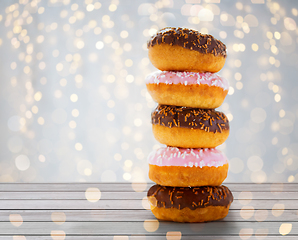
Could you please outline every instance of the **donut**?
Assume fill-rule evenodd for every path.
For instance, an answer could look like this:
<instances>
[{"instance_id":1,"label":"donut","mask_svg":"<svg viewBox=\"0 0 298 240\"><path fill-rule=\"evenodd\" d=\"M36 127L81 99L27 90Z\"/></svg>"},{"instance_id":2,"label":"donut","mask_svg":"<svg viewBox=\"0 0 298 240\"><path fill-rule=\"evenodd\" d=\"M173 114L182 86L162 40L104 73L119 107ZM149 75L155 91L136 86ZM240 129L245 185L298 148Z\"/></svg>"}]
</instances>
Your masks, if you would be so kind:
<instances>
[{"instance_id":1,"label":"donut","mask_svg":"<svg viewBox=\"0 0 298 240\"><path fill-rule=\"evenodd\" d=\"M220 40L215 39L212 35L202 34L197 31L185 28L178 28L168 27L162 29L152 36L147 45L149 59L154 66L160 70L165 71L180 71L203 72L217 72L221 70L225 63L227 54L226 47Z\"/></svg>"},{"instance_id":2,"label":"donut","mask_svg":"<svg viewBox=\"0 0 298 240\"><path fill-rule=\"evenodd\" d=\"M193 72L162 71L157 71L148 75L145 80L147 89L154 101L160 104L190 107L196 108L213 109L219 107L223 102L228 92L229 86L228 82L225 78L221 77L215 73L205 72L207 73Z\"/></svg>"},{"instance_id":3,"label":"donut","mask_svg":"<svg viewBox=\"0 0 298 240\"><path fill-rule=\"evenodd\" d=\"M210 109L191 108L166 105L158 105L151 115L152 128L155 139L161 143L168 146L186 148L213 148L225 142L229 135L229 121L224 113Z\"/></svg>"},{"instance_id":4,"label":"donut","mask_svg":"<svg viewBox=\"0 0 298 240\"><path fill-rule=\"evenodd\" d=\"M147 195L151 210L157 219L178 222L206 222L221 219L227 216L230 205L233 200L233 196L230 190L224 186L206 186L190 188L191 187L174 187L155 185L148 190Z\"/></svg>"},{"instance_id":5,"label":"donut","mask_svg":"<svg viewBox=\"0 0 298 240\"><path fill-rule=\"evenodd\" d=\"M229 165L226 157L220 150L213 148L189 149L173 147L163 147L151 152L148 157L149 169L149 178L154 182L160 185L168 186L185 187L208 186L216 186L221 185L224 180L226 179Z\"/></svg>"}]
</instances>

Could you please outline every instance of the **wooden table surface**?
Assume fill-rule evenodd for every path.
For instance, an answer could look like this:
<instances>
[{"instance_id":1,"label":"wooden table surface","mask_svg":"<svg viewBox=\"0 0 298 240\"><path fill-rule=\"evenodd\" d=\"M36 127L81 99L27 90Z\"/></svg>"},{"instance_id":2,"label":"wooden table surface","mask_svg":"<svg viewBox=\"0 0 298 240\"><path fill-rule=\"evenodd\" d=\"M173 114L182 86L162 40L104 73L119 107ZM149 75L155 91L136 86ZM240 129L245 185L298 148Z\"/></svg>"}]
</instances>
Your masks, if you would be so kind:
<instances>
[{"instance_id":1,"label":"wooden table surface","mask_svg":"<svg viewBox=\"0 0 298 240\"><path fill-rule=\"evenodd\" d=\"M157 221L151 212L146 197L147 191L154 183L49 183L44 184L28 183L0 183L0 240L5 239L112 239L120 240L129 239L173 239L209 239L230 239L298 239L298 184L290 183L243 184L239 183L224 184L233 192L234 199L227 217L220 221L205 223L178 223Z\"/></svg>"}]
</instances>

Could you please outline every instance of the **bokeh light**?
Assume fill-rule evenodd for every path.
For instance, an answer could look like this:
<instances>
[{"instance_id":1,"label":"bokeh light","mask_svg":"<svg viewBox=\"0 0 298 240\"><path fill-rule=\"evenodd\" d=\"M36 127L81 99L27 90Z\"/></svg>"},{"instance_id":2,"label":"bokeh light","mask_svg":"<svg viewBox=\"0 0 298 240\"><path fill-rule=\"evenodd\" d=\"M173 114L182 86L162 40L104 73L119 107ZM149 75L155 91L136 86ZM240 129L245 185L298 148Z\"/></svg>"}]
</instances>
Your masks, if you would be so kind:
<instances>
[{"instance_id":1,"label":"bokeh light","mask_svg":"<svg viewBox=\"0 0 298 240\"><path fill-rule=\"evenodd\" d=\"M254 230L251 228L242 228L239 232L239 237L243 240L245 240L251 238L251 237L253 234Z\"/></svg>"},{"instance_id":2,"label":"bokeh light","mask_svg":"<svg viewBox=\"0 0 298 240\"><path fill-rule=\"evenodd\" d=\"M54 240L64 240L66 237L66 233L62 230L52 230L51 233L51 238Z\"/></svg>"},{"instance_id":3,"label":"bokeh light","mask_svg":"<svg viewBox=\"0 0 298 240\"><path fill-rule=\"evenodd\" d=\"M11 239L16 240L26 240L26 237L21 235L15 235L11 237L13 238Z\"/></svg>"},{"instance_id":4,"label":"bokeh light","mask_svg":"<svg viewBox=\"0 0 298 240\"><path fill-rule=\"evenodd\" d=\"M66 220L66 216L64 212L53 212L51 215L51 219L54 223L58 225L62 225Z\"/></svg>"},{"instance_id":5,"label":"bokeh light","mask_svg":"<svg viewBox=\"0 0 298 240\"><path fill-rule=\"evenodd\" d=\"M144 81L146 75L156 70L149 61L146 44L148 39L160 29L167 26L177 26L193 28L221 39L227 45L228 55L224 68L218 73L227 78L230 84L229 93L219 110L226 114L231 123L230 137L220 148L228 157L231 166L226 182L297 182L298 157L297 146L298 130L297 126L298 84L295 80L298 62L297 33L297 6L290 1L273 0L229 1L151 1L142 0L130 6L121 1L42 1L20 0L13 3L5 1L0 3L2 11L0 19L0 48L2 52L1 71L4 79L1 83L0 107L1 111L0 180L16 182L28 181L37 182L71 182L75 181L130 182L149 182L146 158L152 149L160 146L151 133L150 114L156 104L147 92ZM131 185L138 191L144 191L143 186Z\"/></svg>"},{"instance_id":6,"label":"bokeh light","mask_svg":"<svg viewBox=\"0 0 298 240\"><path fill-rule=\"evenodd\" d=\"M9 220L12 225L16 227L20 227L23 223L23 219L21 215L19 214L10 214L9 216Z\"/></svg>"},{"instance_id":7,"label":"bokeh light","mask_svg":"<svg viewBox=\"0 0 298 240\"><path fill-rule=\"evenodd\" d=\"M289 234L291 232L292 228L292 224L290 223L283 223L280 225L279 232L280 234L284 236L285 235Z\"/></svg>"},{"instance_id":8,"label":"bokeh light","mask_svg":"<svg viewBox=\"0 0 298 240\"><path fill-rule=\"evenodd\" d=\"M147 198L148 197L144 197L142 200L142 205L144 209L149 210L150 210L150 204Z\"/></svg>"},{"instance_id":9,"label":"bokeh light","mask_svg":"<svg viewBox=\"0 0 298 240\"><path fill-rule=\"evenodd\" d=\"M157 220L145 220L143 224L144 229L148 232L154 232L158 230L159 226L159 221Z\"/></svg>"},{"instance_id":10,"label":"bokeh light","mask_svg":"<svg viewBox=\"0 0 298 240\"><path fill-rule=\"evenodd\" d=\"M101 191L97 188L88 188L87 190L86 188L85 194L85 198L90 202L96 202L100 200L101 196Z\"/></svg>"},{"instance_id":11,"label":"bokeh light","mask_svg":"<svg viewBox=\"0 0 298 240\"><path fill-rule=\"evenodd\" d=\"M114 235L113 240L129 240L129 237L127 236L115 236Z\"/></svg>"},{"instance_id":12,"label":"bokeh light","mask_svg":"<svg viewBox=\"0 0 298 240\"><path fill-rule=\"evenodd\" d=\"M169 240L180 240L182 236L181 232L175 231L168 231L166 234L166 239Z\"/></svg>"},{"instance_id":13,"label":"bokeh light","mask_svg":"<svg viewBox=\"0 0 298 240\"><path fill-rule=\"evenodd\" d=\"M281 216L284 212L285 206L283 203L276 203L272 208L272 215L276 217L277 217Z\"/></svg>"},{"instance_id":14,"label":"bokeh light","mask_svg":"<svg viewBox=\"0 0 298 240\"><path fill-rule=\"evenodd\" d=\"M247 220L252 218L254 214L254 207L250 206L244 206L240 211L240 215L243 219Z\"/></svg>"}]
</instances>

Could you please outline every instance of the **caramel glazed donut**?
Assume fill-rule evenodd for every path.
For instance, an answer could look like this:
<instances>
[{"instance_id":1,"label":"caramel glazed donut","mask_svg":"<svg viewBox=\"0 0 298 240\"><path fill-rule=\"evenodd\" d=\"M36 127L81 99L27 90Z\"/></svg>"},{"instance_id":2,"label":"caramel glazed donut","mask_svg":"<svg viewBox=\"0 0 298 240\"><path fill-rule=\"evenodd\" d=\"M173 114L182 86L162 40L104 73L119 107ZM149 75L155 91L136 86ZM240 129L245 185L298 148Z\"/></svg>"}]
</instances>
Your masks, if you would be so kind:
<instances>
[{"instance_id":1,"label":"caramel glazed donut","mask_svg":"<svg viewBox=\"0 0 298 240\"><path fill-rule=\"evenodd\" d=\"M204 222L217 220L226 217L228 213L230 205L233 200L233 196L230 190L224 186L216 186L212 187L208 186L190 188L186 187L183 188L179 187L170 187L155 185L148 190L147 195L151 210L157 219L179 222Z\"/></svg>"},{"instance_id":2,"label":"caramel glazed donut","mask_svg":"<svg viewBox=\"0 0 298 240\"><path fill-rule=\"evenodd\" d=\"M164 105L158 105L156 109L151 114L153 134L157 141L168 146L172 146L184 148L213 148L225 142L229 135L229 121L224 113L210 109L204 109L183 107Z\"/></svg>"},{"instance_id":3,"label":"caramel glazed donut","mask_svg":"<svg viewBox=\"0 0 298 240\"><path fill-rule=\"evenodd\" d=\"M147 44L149 59L154 66L160 70L165 71L182 71L205 72L218 72L224 66L227 54L226 47L222 42L207 34L202 34L197 31L184 28L170 28L168 27L161 30L151 37Z\"/></svg>"}]
</instances>

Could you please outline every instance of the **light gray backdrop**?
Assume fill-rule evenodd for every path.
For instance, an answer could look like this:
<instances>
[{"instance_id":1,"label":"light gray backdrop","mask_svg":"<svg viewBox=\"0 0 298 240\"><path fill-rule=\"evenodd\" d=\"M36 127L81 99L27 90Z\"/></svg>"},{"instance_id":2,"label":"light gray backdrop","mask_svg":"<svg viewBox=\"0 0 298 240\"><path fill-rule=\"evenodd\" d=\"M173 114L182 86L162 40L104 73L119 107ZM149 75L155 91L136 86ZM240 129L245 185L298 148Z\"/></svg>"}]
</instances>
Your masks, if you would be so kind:
<instances>
[{"instance_id":1,"label":"light gray backdrop","mask_svg":"<svg viewBox=\"0 0 298 240\"><path fill-rule=\"evenodd\" d=\"M148 167L146 159L151 150L160 146L151 133L150 113L156 105L146 91L144 79L147 74L156 70L151 64L147 56L146 42L158 29L168 26L177 26L193 28L205 33L209 33L222 40L228 47L228 56L225 67L218 73L228 79L231 87L224 103L220 108L230 119L231 132L227 141L219 148L224 151L230 161L229 182L292 182L298 180L298 145L297 141L298 93L298 54L297 1L255 0L236 1L202 0L119 1L29 0L10 1L6 0L0 2L0 66L1 72L0 91L0 182L126 181L148 181Z\"/></svg>"}]
</instances>

